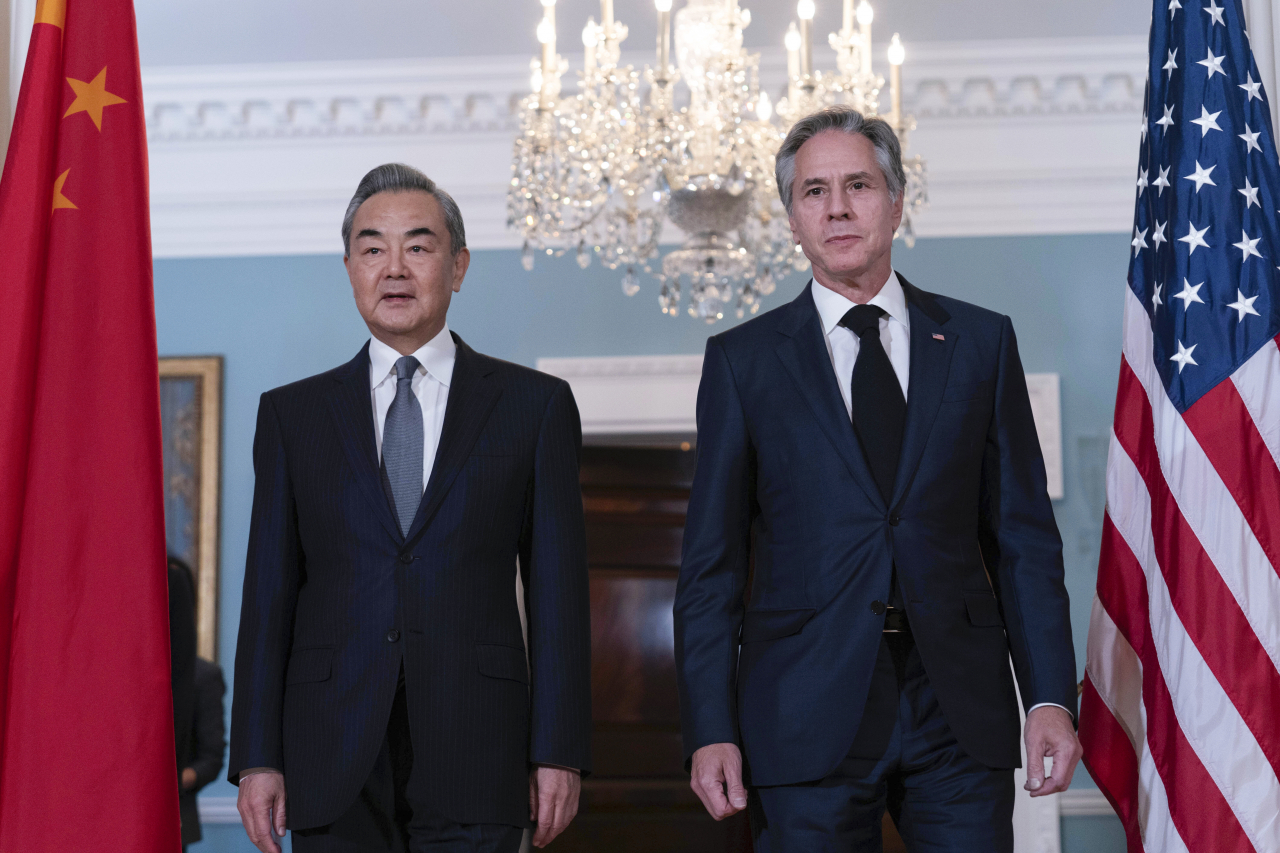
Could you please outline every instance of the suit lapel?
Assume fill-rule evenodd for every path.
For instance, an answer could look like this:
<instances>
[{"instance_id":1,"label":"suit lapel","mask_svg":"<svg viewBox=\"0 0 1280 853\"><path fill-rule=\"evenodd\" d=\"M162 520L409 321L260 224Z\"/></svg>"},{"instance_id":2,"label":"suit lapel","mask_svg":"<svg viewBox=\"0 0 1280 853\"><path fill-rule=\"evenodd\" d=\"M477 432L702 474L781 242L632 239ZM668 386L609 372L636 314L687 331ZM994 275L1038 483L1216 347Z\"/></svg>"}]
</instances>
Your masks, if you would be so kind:
<instances>
[{"instance_id":1,"label":"suit lapel","mask_svg":"<svg viewBox=\"0 0 1280 853\"><path fill-rule=\"evenodd\" d=\"M929 294L916 288L900 276L907 299L910 318L910 363L908 387L907 415L892 504L896 506L903 500L918 467L941 402L947 381L950 363L958 335L954 328L943 328L951 317Z\"/></svg>"},{"instance_id":2,"label":"suit lapel","mask_svg":"<svg viewBox=\"0 0 1280 853\"><path fill-rule=\"evenodd\" d=\"M444 422L431 474L419 507L406 539L411 541L423 529L437 510L460 471L501 394L501 387L491 375L494 369L491 361L476 353L458 337L453 335L457 347L455 364L450 386Z\"/></svg>"},{"instance_id":3,"label":"suit lapel","mask_svg":"<svg viewBox=\"0 0 1280 853\"><path fill-rule=\"evenodd\" d=\"M837 384L831 360L824 343L822 326L811 292L812 282L790 306L791 316L777 328L784 337L775 350L798 390L805 399L820 427L845 463L852 476L873 503L883 509L884 501L874 481L843 404L843 396Z\"/></svg>"},{"instance_id":4,"label":"suit lapel","mask_svg":"<svg viewBox=\"0 0 1280 853\"><path fill-rule=\"evenodd\" d=\"M402 538L381 483L375 439L369 372L368 342L353 360L334 372L335 387L329 401L344 452L379 521L397 541Z\"/></svg>"}]
</instances>

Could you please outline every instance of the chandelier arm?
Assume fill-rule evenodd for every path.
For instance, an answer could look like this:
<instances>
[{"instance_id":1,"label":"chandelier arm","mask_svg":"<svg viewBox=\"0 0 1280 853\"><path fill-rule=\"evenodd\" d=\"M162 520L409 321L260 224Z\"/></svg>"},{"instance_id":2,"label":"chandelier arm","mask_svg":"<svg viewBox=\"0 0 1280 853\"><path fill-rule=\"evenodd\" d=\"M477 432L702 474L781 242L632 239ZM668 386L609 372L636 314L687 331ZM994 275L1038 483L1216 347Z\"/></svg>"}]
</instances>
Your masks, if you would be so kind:
<instances>
[{"instance_id":1,"label":"chandelier arm","mask_svg":"<svg viewBox=\"0 0 1280 853\"><path fill-rule=\"evenodd\" d=\"M520 129L513 147L513 172L508 194L508 225L524 235L524 264L530 269L537 250L560 256L572 248L584 269L594 253L608 269L625 268L622 291L631 296L640 289L637 268L659 279L659 308L674 317L688 294L687 313L706 322L756 312L779 280L810 265L793 241L774 181L774 156L792 123L822 108L844 104L868 115L879 115L886 80L872 69L871 4L844 0L843 26L826 40L835 54L834 72L813 68L813 0L803 0L784 41L788 56L787 94L775 103L758 85L759 56L742 47L742 32L750 23L750 11L725 0L692 0L672 16L670 0L655 0L658 28L654 66L618 65L628 27L614 16L612 0L601 0L601 23L590 20L582 33L586 55L574 94L563 94L560 79L569 68L555 50L555 0L541 0L544 12L539 31L543 58L531 61L531 94L522 104ZM929 200L925 162L918 156L903 159L906 176L902 222L895 236L914 246L915 221ZM901 68L906 54L896 33L888 54L890 75L888 119L904 148L916 121L904 112ZM687 238L679 248L662 255L659 245L665 221L678 225ZM689 100L677 100L677 82L681 82Z\"/></svg>"}]
</instances>

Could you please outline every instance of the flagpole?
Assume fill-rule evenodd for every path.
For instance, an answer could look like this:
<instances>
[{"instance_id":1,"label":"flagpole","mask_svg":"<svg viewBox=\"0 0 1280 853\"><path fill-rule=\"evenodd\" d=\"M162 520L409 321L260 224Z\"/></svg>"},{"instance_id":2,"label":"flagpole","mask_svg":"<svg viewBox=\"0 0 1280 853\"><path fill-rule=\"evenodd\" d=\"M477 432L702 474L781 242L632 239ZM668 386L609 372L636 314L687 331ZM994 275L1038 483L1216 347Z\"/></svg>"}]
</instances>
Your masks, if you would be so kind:
<instances>
[{"instance_id":1,"label":"flagpole","mask_svg":"<svg viewBox=\"0 0 1280 853\"><path fill-rule=\"evenodd\" d=\"M7 151L16 99L17 81L12 80L14 34L11 30L14 4L15 0L0 0L0 152Z\"/></svg>"}]
</instances>

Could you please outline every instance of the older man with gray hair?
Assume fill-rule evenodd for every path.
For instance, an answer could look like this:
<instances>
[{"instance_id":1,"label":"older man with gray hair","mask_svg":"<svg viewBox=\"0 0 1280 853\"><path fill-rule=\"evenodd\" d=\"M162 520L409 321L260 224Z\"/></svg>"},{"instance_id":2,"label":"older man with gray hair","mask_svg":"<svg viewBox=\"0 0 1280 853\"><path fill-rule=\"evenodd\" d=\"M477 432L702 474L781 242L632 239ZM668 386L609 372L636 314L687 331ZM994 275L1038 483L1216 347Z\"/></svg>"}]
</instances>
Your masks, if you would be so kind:
<instances>
[{"instance_id":1,"label":"older man with gray hair","mask_svg":"<svg viewBox=\"0 0 1280 853\"><path fill-rule=\"evenodd\" d=\"M569 386L561 380L477 353L447 328L446 313L470 266L462 218L454 199L421 172L397 163L372 169L359 184L342 223L345 263L357 307L372 337L344 366L262 394L254 445L255 489L236 658L229 779L240 786L238 806L249 837L263 853L279 853L278 836L291 829L295 853L514 853L531 821L535 846L550 843L573 819L590 754L589 619L583 512L578 477L580 422ZM528 615L527 645L517 596Z\"/></svg>"},{"instance_id":2,"label":"older man with gray hair","mask_svg":"<svg viewBox=\"0 0 1280 853\"><path fill-rule=\"evenodd\" d=\"M1076 703L1074 659L1061 551L1022 367L1009 317L915 287L891 268L891 244L902 215L904 177L898 140L888 123L832 107L795 124L776 157L777 182L794 238L812 264L813 280L794 302L708 340L698 401L698 455L675 605L676 648L684 741L695 791L716 820L748 808L757 851L879 851L881 819L887 807L910 850L1012 853L1013 770L1020 760L1016 680L1027 711L1028 786L1034 797L1065 789L1081 752L1073 727Z\"/></svg>"}]
</instances>

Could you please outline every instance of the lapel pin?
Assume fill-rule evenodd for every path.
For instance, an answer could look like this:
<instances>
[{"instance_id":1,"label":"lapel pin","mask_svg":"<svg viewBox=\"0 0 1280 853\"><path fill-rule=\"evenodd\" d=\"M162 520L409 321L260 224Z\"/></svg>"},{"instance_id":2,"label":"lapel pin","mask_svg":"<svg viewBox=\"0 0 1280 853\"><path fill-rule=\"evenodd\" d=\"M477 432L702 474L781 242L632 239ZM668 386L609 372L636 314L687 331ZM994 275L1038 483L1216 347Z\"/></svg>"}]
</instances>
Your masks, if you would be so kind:
<instances>
[{"instance_id":1,"label":"lapel pin","mask_svg":"<svg viewBox=\"0 0 1280 853\"><path fill-rule=\"evenodd\" d=\"M935 333L931 336L936 340L941 341L945 341L944 335Z\"/></svg>"}]
</instances>

